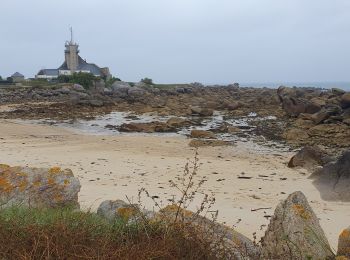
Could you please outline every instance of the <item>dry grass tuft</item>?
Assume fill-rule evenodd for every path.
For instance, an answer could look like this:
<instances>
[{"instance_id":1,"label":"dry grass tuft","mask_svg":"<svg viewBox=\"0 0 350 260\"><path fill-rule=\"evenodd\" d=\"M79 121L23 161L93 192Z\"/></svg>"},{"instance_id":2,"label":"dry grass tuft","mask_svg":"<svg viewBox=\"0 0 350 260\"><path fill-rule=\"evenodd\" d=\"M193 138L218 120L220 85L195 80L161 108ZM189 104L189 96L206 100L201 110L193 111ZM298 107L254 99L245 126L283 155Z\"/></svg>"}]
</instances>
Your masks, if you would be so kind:
<instances>
[{"instance_id":1,"label":"dry grass tuft","mask_svg":"<svg viewBox=\"0 0 350 260\"><path fill-rule=\"evenodd\" d=\"M27 209L19 207L0 210L0 259L214 259L201 239L191 232L184 233L181 229L177 230L166 228L159 223L153 222L147 225L129 224L120 221L111 223L99 217L93 213L85 213L67 209Z\"/></svg>"}]
</instances>

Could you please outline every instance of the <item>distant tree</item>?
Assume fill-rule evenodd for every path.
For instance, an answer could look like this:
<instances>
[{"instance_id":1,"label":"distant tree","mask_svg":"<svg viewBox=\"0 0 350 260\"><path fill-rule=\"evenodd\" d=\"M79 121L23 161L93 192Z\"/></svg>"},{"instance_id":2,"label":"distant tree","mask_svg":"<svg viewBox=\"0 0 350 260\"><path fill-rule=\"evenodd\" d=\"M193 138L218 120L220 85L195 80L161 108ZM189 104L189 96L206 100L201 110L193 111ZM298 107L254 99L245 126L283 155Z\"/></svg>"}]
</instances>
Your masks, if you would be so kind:
<instances>
[{"instance_id":1,"label":"distant tree","mask_svg":"<svg viewBox=\"0 0 350 260\"><path fill-rule=\"evenodd\" d=\"M97 80L99 80L99 78L94 76L93 74L89 73L77 72L79 73L74 73L71 77L70 83L80 84L81 85L85 88L89 88L93 86L93 82Z\"/></svg>"},{"instance_id":2,"label":"distant tree","mask_svg":"<svg viewBox=\"0 0 350 260\"><path fill-rule=\"evenodd\" d=\"M0 80L3 80L1 76L0 75Z\"/></svg>"},{"instance_id":3,"label":"distant tree","mask_svg":"<svg viewBox=\"0 0 350 260\"><path fill-rule=\"evenodd\" d=\"M11 77L7 77L7 81L11 83L13 83L13 78Z\"/></svg>"},{"instance_id":4,"label":"distant tree","mask_svg":"<svg viewBox=\"0 0 350 260\"><path fill-rule=\"evenodd\" d=\"M153 85L153 80L152 79L145 77L147 78L141 79L141 83L142 82L149 85Z\"/></svg>"},{"instance_id":5,"label":"distant tree","mask_svg":"<svg viewBox=\"0 0 350 260\"><path fill-rule=\"evenodd\" d=\"M77 72L79 73L75 73L72 75L59 75L58 80L59 83L70 83L82 85L85 88L89 88L93 86L93 82L99 79L99 78L94 76L93 74L89 73Z\"/></svg>"}]
</instances>

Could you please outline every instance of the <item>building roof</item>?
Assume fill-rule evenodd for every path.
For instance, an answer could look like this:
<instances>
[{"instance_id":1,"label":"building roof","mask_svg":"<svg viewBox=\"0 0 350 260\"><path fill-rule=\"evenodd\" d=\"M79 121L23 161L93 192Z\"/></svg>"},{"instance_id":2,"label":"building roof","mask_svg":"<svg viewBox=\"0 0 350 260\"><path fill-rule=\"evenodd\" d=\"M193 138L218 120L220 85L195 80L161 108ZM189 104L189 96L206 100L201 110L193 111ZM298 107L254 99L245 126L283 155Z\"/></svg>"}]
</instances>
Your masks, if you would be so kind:
<instances>
[{"instance_id":1,"label":"building roof","mask_svg":"<svg viewBox=\"0 0 350 260\"><path fill-rule=\"evenodd\" d=\"M97 65L92 63L88 63L79 56L78 57L78 66L77 71L88 71L93 74L96 75L101 75L101 69ZM65 62L57 69L60 70L69 70L66 62Z\"/></svg>"},{"instance_id":2,"label":"building roof","mask_svg":"<svg viewBox=\"0 0 350 260\"><path fill-rule=\"evenodd\" d=\"M43 69L39 71L37 75L41 75L54 76L58 76L59 72L58 69Z\"/></svg>"},{"instance_id":3,"label":"building roof","mask_svg":"<svg viewBox=\"0 0 350 260\"><path fill-rule=\"evenodd\" d=\"M18 72L15 72L12 76L11 74L11 77L23 77L25 76Z\"/></svg>"}]
</instances>

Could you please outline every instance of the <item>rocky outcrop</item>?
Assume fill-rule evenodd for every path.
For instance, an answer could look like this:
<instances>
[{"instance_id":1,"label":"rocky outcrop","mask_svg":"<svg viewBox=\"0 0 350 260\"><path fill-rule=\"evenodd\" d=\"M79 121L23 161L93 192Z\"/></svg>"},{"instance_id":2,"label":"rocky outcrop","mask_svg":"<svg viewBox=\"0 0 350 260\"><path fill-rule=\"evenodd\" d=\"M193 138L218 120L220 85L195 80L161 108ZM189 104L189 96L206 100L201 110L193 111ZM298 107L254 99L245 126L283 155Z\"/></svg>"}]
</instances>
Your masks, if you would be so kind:
<instances>
[{"instance_id":1,"label":"rocky outcrop","mask_svg":"<svg viewBox=\"0 0 350 260\"><path fill-rule=\"evenodd\" d=\"M338 256L342 256L350 258L350 227L346 228L348 229L343 230L339 236L338 245Z\"/></svg>"},{"instance_id":2,"label":"rocky outcrop","mask_svg":"<svg viewBox=\"0 0 350 260\"><path fill-rule=\"evenodd\" d=\"M123 98L127 97L129 89L131 89L131 87L129 83L121 81L117 81L112 84L111 89L114 95L118 96L119 97Z\"/></svg>"},{"instance_id":3,"label":"rocky outcrop","mask_svg":"<svg viewBox=\"0 0 350 260\"><path fill-rule=\"evenodd\" d=\"M216 247L220 245L220 249L225 248L225 259L259 259L260 252L260 248L248 238L231 228L221 224L212 221L188 210L180 208L176 205L170 205L159 211L155 216L156 220L170 225L180 223L194 227L196 231L203 235L200 236L208 239L213 246L213 250L215 251Z\"/></svg>"},{"instance_id":4,"label":"rocky outcrop","mask_svg":"<svg viewBox=\"0 0 350 260\"><path fill-rule=\"evenodd\" d=\"M288 130L283 134L283 136L284 138L288 140L286 141L293 142L299 142L308 139L309 137L308 133L303 130L297 128L293 128Z\"/></svg>"},{"instance_id":5,"label":"rocky outcrop","mask_svg":"<svg viewBox=\"0 0 350 260\"><path fill-rule=\"evenodd\" d=\"M78 84L74 84L71 88L72 90L80 92L85 92L85 89L82 85Z\"/></svg>"},{"instance_id":6,"label":"rocky outcrop","mask_svg":"<svg viewBox=\"0 0 350 260\"><path fill-rule=\"evenodd\" d=\"M189 120L177 117L170 117L172 118L168 119L166 123L168 126L178 128L192 125L194 123L190 121Z\"/></svg>"},{"instance_id":7,"label":"rocky outcrop","mask_svg":"<svg viewBox=\"0 0 350 260\"><path fill-rule=\"evenodd\" d=\"M299 97L303 95L298 94L297 89L292 89L282 86L278 88L277 93L281 103L282 103L282 107L289 116L296 117L300 114L303 113L313 114L316 113L321 110L321 106L319 104L315 103L312 102L307 99L301 97Z\"/></svg>"},{"instance_id":8,"label":"rocky outcrop","mask_svg":"<svg viewBox=\"0 0 350 260\"><path fill-rule=\"evenodd\" d=\"M155 122L143 123L125 123L121 125L117 128L120 132L141 132L145 133L164 132L176 132L177 128L173 126L169 125L165 122L153 121Z\"/></svg>"},{"instance_id":9,"label":"rocky outcrop","mask_svg":"<svg viewBox=\"0 0 350 260\"><path fill-rule=\"evenodd\" d=\"M311 115L311 119L313 120L315 124L319 124L332 117L332 116L336 116L341 114L342 110L339 106L335 105L324 106L320 111Z\"/></svg>"},{"instance_id":10,"label":"rocky outcrop","mask_svg":"<svg viewBox=\"0 0 350 260\"><path fill-rule=\"evenodd\" d=\"M17 205L35 207L61 207L70 206L79 208L78 197L78 193L80 190L80 183L78 179L74 177L72 171L68 169L64 170L58 167L54 167L49 169L40 168L18 167L12 167L2 164L0 167L0 205L3 207L8 207L13 205Z\"/></svg>"},{"instance_id":11,"label":"rocky outcrop","mask_svg":"<svg viewBox=\"0 0 350 260\"><path fill-rule=\"evenodd\" d=\"M327 200L346 201L350 201L350 150L348 150L336 161L330 163L326 165L321 169L314 172L309 178L314 179L313 183L317 188L320 192L322 199Z\"/></svg>"},{"instance_id":12,"label":"rocky outcrop","mask_svg":"<svg viewBox=\"0 0 350 260\"><path fill-rule=\"evenodd\" d=\"M262 239L262 259L333 259L334 255L316 216L303 193L299 192L295 192L289 196L286 200L280 203L277 207L266 232L264 237Z\"/></svg>"},{"instance_id":13,"label":"rocky outcrop","mask_svg":"<svg viewBox=\"0 0 350 260\"><path fill-rule=\"evenodd\" d=\"M344 93L341 98L341 99L340 103L342 108L345 109L350 107L350 93Z\"/></svg>"},{"instance_id":14,"label":"rocky outcrop","mask_svg":"<svg viewBox=\"0 0 350 260\"><path fill-rule=\"evenodd\" d=\"M211 139L216 139L215 134L209 131L201 130L192 130L190 134L191 139L192 138L196 138Z\"/></svg>"},{"instance_id":15,"label":"rocky outcrop","mask_svg":"<svg viewBox=\"0 0 350 260\"><path fill-rule=\"evenodd\" d=\"M197 115L205 117L212 116L214 112L214 110L213 109L197 107L198 106L193 106L192 108L191 106L191 111L193 115Z\"/></svg>"},{"instance_id":16,"label":"rocky outcrop","mask_svg":"<svg viewBox=\"0 0 350 260\"><path fill-rule=\"evenodd\" d=\"M301 149L297 154L292 157L288 164L288 167L292 168L297 167L301 167L309 169L313 169L317 166L322 166L331 161L331 159L326 152L319 147L317 146L306 146Z\"/></svg>"}]
</instances>

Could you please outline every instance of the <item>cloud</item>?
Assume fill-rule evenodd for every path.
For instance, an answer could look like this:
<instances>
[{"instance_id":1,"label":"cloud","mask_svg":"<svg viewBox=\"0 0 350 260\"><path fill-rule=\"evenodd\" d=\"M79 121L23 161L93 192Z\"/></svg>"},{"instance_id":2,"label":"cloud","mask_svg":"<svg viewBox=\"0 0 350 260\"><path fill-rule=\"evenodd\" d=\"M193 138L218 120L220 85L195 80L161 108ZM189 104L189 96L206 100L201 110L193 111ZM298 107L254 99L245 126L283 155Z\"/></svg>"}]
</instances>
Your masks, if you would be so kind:
<instances>
[{"instance_id":1,"label":"cloud","mask_svg":"<svg viewBox=\"0 0 350 260\"><path fill-rule=\"evenodd\" d=\"M76 40L80 43L81 54L84 58L101 66L109 66L114 74L126 80L136 81L145 76L151 77L157 82L185 82L198 81L211 83L281 81L349 81L350 77L347 70L350 57L348 29L350 25L350 1L346 0L202 0L130 0L126 1L116 0L60 0L47 1L43 0L2 0L1 3L0 32L2 36L0 52L0 75L5 76L19 70L27 76L33 76L41 68L57 67L62 63L64 43L69 37L68 29L71 24L74 28Z\"/></svg>"}]
</instances>

